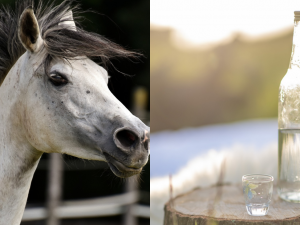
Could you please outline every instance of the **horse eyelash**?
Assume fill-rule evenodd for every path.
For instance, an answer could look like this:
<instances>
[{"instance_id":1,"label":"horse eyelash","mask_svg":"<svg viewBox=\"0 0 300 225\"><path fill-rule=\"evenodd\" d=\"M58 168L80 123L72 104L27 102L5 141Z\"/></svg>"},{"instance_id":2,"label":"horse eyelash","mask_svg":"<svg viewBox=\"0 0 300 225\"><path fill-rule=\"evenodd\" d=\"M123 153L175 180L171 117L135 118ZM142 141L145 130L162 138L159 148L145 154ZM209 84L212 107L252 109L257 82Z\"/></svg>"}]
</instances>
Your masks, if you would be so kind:
<instances>
[{"instance_id":1,"label":"horse eyelash","mask_svg":"<svg viewBox=\"0 0 300 225\"><path fill-rule=\"evenodd\" d=\"M50 77L51 74L55 74L61 76L63 79L68 80L66 75L63 74L55 70L55 71L50 72L49 75Z\"/></svg>"}]
</instances>

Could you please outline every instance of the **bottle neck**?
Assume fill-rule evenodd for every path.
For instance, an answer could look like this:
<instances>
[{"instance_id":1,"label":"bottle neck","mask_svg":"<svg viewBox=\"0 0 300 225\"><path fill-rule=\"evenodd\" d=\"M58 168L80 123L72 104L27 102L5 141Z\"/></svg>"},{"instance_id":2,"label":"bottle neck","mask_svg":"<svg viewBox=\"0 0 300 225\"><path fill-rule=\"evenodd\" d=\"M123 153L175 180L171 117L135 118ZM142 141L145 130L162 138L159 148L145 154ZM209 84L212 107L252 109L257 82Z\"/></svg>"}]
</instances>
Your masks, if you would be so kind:
<instances>
[{"instance_id":1,"label":"bottle neck","mask_svg":"<svg viewBox=\"0 0 300 225\"><path fill-rule=\"evenodd\" d=\"M291 59L290 62L289 69L292 69L292 67L297 66L299 69L300 67L300 22L299 20L295 20L294 23L293 44L292 49Z\"/></svg>"}]
</instances>

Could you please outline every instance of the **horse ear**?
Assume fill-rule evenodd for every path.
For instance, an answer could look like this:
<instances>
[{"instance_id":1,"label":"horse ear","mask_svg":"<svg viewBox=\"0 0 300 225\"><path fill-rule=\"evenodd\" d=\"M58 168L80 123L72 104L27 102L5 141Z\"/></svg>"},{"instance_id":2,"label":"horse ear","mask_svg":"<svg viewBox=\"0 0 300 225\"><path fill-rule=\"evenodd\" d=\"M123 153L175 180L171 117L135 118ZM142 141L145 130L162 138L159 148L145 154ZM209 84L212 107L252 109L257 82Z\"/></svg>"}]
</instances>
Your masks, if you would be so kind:
<instances>
[{"instance_id":1,"label":"horse ear","mask_svg":"<svg viewBox=\"0 0 300 225\"><path fill-rule=\"evenodd\" d=\"M24 47L31 52L38 52L40 48L42 45L43 41L40 34L40 31L38 23L32 8L30 7L26 9L25 9L22 14L20 18L19 23L18 32L19 38Z\"/></svg>"},{"instance_id":2,"label":"horse ear","mask_svg":"<svg viewBox=\"0 0 300 225\"><path fill-rule=\"evenodd\" d=\"M61 21L63 21L58 24L60 26L65 26L66 28L70 30L77 31L75 22L74 22L72 10L70 10L62 17Z\"/></svg>"}]
</instances>

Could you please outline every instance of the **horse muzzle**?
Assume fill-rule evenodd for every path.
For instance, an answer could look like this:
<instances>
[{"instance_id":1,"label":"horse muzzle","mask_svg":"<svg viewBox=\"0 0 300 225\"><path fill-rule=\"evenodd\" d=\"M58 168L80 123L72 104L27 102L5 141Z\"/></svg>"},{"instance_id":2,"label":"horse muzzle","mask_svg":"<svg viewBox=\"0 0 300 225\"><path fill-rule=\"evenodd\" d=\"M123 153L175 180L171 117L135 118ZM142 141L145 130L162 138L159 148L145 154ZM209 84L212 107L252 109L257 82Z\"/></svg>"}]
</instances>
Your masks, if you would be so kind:
<instances>
[{"instance_id":1,"label":"horse muzzle","mask_svg":"<svg viewBox=\"0 0 300 225\"><path fill-rule=\"evenodd\" d=\"M115 144L117 148L117 151L111 152L104 152L107 161L112 171L116 176L124 178L132 176L141 173L142 169L147 163L150 150L150 129L147 127L140 132L133 129L126 127L116 129L113 135L113 139Z\"/></svg>"}]
</instances>

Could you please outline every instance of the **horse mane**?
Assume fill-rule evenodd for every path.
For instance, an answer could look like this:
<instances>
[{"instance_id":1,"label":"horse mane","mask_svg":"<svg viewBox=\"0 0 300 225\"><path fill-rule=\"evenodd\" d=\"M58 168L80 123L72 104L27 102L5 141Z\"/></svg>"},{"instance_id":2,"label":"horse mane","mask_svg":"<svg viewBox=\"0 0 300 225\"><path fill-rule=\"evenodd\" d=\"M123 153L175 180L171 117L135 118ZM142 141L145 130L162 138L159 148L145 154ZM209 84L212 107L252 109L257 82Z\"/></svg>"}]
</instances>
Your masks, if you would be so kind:
<instances>
[{"instance_id":1,"label":"horse mane","mask_svg":"<svg viewBox=\"0 0 300 225\"><path fill-rule=\"evenodd\" d=\"M54 6L54 4L49 1L46 3L42 3L43 0L39 0L37 7L34 7L34 0L18 0L15 5L15 10L12 10L9 6L0 8L0 85L1 85L9 71L20 57L24 54L26 50L21 43L18 37L18 29L19 19L24 10L29 7L33 7L40 28L41 36L44 41L44 47L47 53L41 65L43 65L47 75L52 59L61 58L67 60L80 56L85 56L99 62L100 65L106 68L112 58L136 58L141 54L129 51L98 34L94 33L88 32L80 28L80 24L77 21L80 17L81 12L78 5L73 5L74 0L65 0L60 5ZM69 29L65 26L58 25L66 20L64 15L72 9L74 20L76 24L77 31Z\"/></svg>"}]
</instances>

